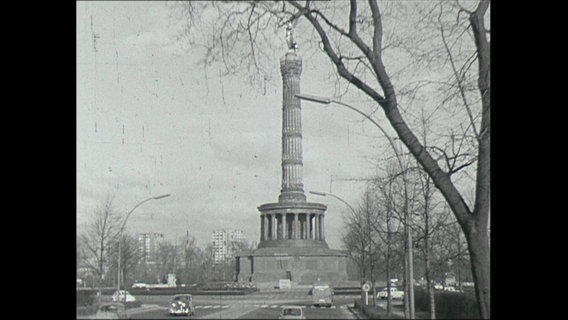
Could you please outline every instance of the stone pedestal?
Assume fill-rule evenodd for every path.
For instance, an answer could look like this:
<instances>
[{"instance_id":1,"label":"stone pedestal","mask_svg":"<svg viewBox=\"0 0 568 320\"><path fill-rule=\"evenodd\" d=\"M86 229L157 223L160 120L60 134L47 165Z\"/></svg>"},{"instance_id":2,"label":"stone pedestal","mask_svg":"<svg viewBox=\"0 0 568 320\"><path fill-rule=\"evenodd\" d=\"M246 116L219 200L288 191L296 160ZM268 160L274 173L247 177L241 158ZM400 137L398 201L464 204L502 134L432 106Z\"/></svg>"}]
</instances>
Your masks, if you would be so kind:
<instances>
[{"instance_id":1,"label":"stone pedestal","mask_svg":"<svg viewBox=\"0 0 568 320\"><path fill-rule=\"evenodd\" d=\"M297 247L292 248L288 247L274 248L269 248L257 249L247 254L239 255L237 259L238 280L247 282L252 281L256 283L274 283L275 286L280 279L289 279L295 284L305 285L306 284L310 285L318 280L332 283L347 281L346 260L346 252L327 248L321 248L307 247L303 248Z\"/></svg>"}]
</instances>

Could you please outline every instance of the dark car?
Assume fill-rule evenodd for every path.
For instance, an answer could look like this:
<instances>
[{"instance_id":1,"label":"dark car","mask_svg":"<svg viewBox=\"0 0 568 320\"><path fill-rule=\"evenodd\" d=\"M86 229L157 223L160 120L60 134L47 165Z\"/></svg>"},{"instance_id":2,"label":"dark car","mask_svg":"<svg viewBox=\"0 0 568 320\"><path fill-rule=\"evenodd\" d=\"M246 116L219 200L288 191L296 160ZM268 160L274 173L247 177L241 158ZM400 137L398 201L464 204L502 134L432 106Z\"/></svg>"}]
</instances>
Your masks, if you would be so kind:
<instances>
[{"instance_id":1,"label":"dark car","mask_svg":"<svg viewBox=\"0 0 568 320\"><path fill-rule=\"evenodd\" d=\"M129 319L125 309L125 305L122 303L118 303L114 302L112 303L104 303L98 306L97 310L92 319Z\"/></svg>"},{"instance_id":2,"label":"dark car","mask_svg":"<svg viewBox=\"0 0 568 320\"><path fill-rule=\"evenodd\" d=\"M278 318L279 319L306 319L305 314L304 316L303 310L301 306L283 306L281 310L281 312Z\"/></svg>"},{"instance_id":3,"label":"dark car","mask_svg":"<svg viewBox=\"0 0 568 320\"><path fill-rule=\"evenodd\" d=\"M194 313L193 299L191 294L176 294L172 299L169 306L168 311L169 315L193 315Z\"/></svg>"}]
</instances>

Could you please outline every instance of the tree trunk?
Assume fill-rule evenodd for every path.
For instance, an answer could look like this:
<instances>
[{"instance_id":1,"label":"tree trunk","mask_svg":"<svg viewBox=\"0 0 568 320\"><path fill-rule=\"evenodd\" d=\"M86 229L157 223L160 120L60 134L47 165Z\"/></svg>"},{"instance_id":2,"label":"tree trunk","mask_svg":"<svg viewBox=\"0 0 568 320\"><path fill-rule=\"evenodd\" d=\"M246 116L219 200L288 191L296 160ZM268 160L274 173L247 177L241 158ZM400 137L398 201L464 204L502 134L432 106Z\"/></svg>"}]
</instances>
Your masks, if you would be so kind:
<instances>
[{"instance_id":1,"label":"tree trunk","mask_svg":"<svg viewBox=\"0 0 568 320\"><path fill-rule=\"evenodd\" d=\"M414 294L414 283L413 260L413 252L412 239L411 230L409 226L408 237L408 244L409 248L408 255L408 264L409 280L408 287L409 289L407 293L405 291L405 295L408 295L409 305L409 311L410 319L415 319L415 315Z\"/></svg>"},{"instance_id":2,"label":"tree trunk","mask_svg":"<svg viewBox=\"0 0 568 320\"><path fill-rule=\"evenodd\" d=\"M390 230L388 226L388 221L387 224L387 249L386 266L387 288L388 292L387 297L387 317L390 317L392 312L391 300L390 291L391 284L390 277L391 279L390 272L390 257L391 253L390 242Z\"/></svg>"},{"instance_id":3,"label":"tree trunk","mask_svg":"<svg viewBox=\"0 0 568 320\"><path fill-rule=\"evenodd\" d=\"M433 281L428 280L428 291L430 310L430 319L436 319L435 297L435 291Z\"/></svg>"},{"instance_id":4,"label":"tree trunk","mask_svg":"<svg viewBox=\"0 0 568 320\"><path fill-rule=\"evenodd\" d=\"M470 254L472 274L475 285L476 296L479 306L480 318L485 319L490 319L490 259L489 250L490 250L487 231L486 227L481 228L467 228L465 233L468 240L468 245Z\"/></svg>"},{"instance_id":5,"label":"tree trunk","mask_svg":"<svg viewBox=\"0 0 568 320\"><path fill-rule=\"evenodd\" d=\"M372 297L373 307L376 307L376 287L374 275L374 264L373 259L369 259L371 260L370 276L372 288L373 298Z\"/></svg>"},{"instance_id":6,"label":"tree trunk","mask_svg":"<svg viewBox=\"0 0 568 320\"><path fill-rule=\"evenodd\" d=\"M471 13L470 20L478 54L479 68L478 85L482 101L482 117L478 140L479 144L475 205L472 212L451 179L451 172L444 172L437 162L420 142L404 120L398 108L396 93L383 64L381 54L382 26L380 13L376 2L370 1L375 26L373 38L373 48L366 46L356 32L355 22L347 35L363 52L369 60L376 77L384 93L384 98L370 86L349 72L335 51L328 37L313 12L295 2L290 2L293 6L302 11L304 15L314 27L320 36L324 50L331 60L336 65L338 74L377 102L383 109L388 120L400 139L432 179L436 187L440 190L466 235L471 257L472 270L481 317L488 318L490 310L489 290L490 286L489 243L487 228L489 201L490 174L489 168L490 102L490 48L484 25L484 16L490 4L489 0L482 0L475 11ZM405 292L405 318L409 317L407 294ZM408 286L409 278L407 264L405 264L405 286ZM478 223L485 226L472 231L471 223ZM356 1L352 1L352 12L356 18Z\"/></svg>"},{"instance_id":7,"label":"tree trunk","mask_svg":"<svg viewBox=\"0 0 568 320\"><path fill-rule=\"evenodd\" d=\"M404 255L403 264L404 270L403 274L404 288L404 315L405 319L409 319L410 317L409 301L408 286L409 280L408 282L409 277L408 270L408 262L407 247L405 243L404 250ZM390 296L390 290L389 292L389 298Z\"/></svg>"},{"instance_id":8,"label":"tree trunk","mask_svg":"<svg viewBox=\"0 0 568 320\"><path fill-rule=\"evenodd\" d=\"M427 234L424 241L425 251L425 273L427 284L428 293L430 309L430 319L436 319L435 302L435 295L434 286L433 282L431 278L430 262L429 238ZM429 231L429 225L428 218L426 215L425 226L426 233L430 232Z\"/></svg>"}]
</instances>

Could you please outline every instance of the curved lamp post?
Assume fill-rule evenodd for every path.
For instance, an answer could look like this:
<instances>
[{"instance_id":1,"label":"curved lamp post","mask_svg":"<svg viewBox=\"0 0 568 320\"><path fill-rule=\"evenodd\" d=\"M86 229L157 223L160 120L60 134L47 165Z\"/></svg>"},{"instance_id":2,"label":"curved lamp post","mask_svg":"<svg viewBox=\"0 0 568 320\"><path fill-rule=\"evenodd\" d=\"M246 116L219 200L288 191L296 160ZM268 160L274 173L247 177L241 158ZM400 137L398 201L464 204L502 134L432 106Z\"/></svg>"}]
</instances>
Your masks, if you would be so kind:
<instances>
[{"instance_id":1,"label":"curved lamp post","mask_svg":"<svg viewBox=\"0 0 568 320\"><path fill-rule=\"evenodd\" d=\"M320 196L329 196L333 197L342 202L349 207L351 211L355 214L356 214L356 212L352 206L347 202L343 199L333 194L329 193L313 191L309 191L309 193Z\"/></svg>"},{"instance_id":2,"label":"curved lamp post","mask_svg":"<svg viewBox=\"0 0 568 320\"><path fill-rule=\"evenodd\" d=\"M120 300L121 275L121 246L122 234L126 224L127 220L134 210L144 203L151 200L157 200L165 198L170 196L170 194L165 194L159 196L151 197L140 202L133 207L127 214L119 230L118 237L118 265L117 286L117 290L120 294L118 296ZM124 294L124 298L126 301L126 297Z\"/></svg>"},{"instance_id":3,"label":"curved lamp post","mask_svg":"<svg viewBox=\"0 0 568 320\"><path fill-rule=\"evenodd\" d=\"M331 193L319 192L313 191L309 191L309 193L320 196L329 196L333 197L342 202L353 212L354 216L358 215L357 214L357 213L353 207L346 201L338 196L335 195ZM364 295L365 297L365 305L368 305L368 290L363 290L365 289L361 288L361 296L362 300ZM373 282L373 296L375 296L376 295L375 290L375 286ZM367 278L363 280L367 281Z\"/></svg>"},{"instance_id":4,"label":"curved lamp post","mask_svg":"<svg viewBox=\"0 0 568 320\"><path fill-rule=\"evenodd\" d=\"M405 207L404 211L405 215L405 231L407 242L406 244L407 248L407 266L404 271L408 273L407 282L408 280L409 302L410 319L415 319L414 304L413 263L412 242L412 238L408 221L408 197L407 184L406 171L404 167L398 150L395 145L394 140L383 128L383 127L367 114L352 106L337 100L310 95L302 94L296 94L295 96L300 99L327 105L333 103L346 107L354 111L363 116L374 124L384 135L388 140L395 153L402 175L404 183L405 201Z\"/></svg>"}]
</instances>

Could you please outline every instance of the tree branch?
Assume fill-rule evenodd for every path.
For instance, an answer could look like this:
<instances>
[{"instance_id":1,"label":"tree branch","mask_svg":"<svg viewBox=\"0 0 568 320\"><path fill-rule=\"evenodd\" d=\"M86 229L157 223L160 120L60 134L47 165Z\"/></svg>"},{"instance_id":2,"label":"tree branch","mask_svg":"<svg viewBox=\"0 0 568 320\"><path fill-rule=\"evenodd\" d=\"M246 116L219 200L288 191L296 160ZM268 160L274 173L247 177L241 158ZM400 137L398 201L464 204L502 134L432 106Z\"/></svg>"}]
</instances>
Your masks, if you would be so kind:
<instances>
[{"instance_id":1,"label":"tree branch","mask_svg":"<svg viewBox=\"0 0 568 320\"><path fill-rule=\"evenodd\" d=\"M386 100L372 88L362 81L348 70L335 52L327 35L320 24L315 17L311 14L312 12L308 11L295 1L290 1L291 4L304 13L304 15L312 25L313 25L321 39L324 47L324 50L329 57L336 66L339 74L344 78L353 84L376 101L383 104Z\"/></svg>"},{"instance_id":2,"label":"tree branch","mask_svg":"<svg viewBox=\"0 0 568 320\"><path fill-rule=\"evenodd\" d=\"M438 21L440 25L440 32L442 39L443 44L447 54L456 80L458 84L458 89L470 120L471 125L473 129L475 136L478 137L478 133L473 117L471 109L466 98L463 86L463 77L459 75L453 59L452 53L447 43L444 31L444 27L441 20L442 10L443 6L440 6L440 13L438 17Z\"/></svg>"}]
</instances>

